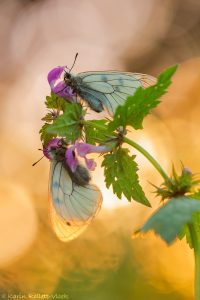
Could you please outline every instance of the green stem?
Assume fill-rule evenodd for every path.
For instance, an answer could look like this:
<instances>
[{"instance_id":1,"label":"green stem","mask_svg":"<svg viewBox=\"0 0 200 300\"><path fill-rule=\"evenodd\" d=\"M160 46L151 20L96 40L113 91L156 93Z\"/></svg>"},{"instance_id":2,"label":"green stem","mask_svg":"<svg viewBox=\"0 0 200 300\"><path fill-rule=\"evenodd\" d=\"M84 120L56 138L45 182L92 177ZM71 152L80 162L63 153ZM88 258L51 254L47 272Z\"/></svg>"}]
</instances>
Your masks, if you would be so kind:
<instances>
[{"instance_id":1,"label":"green stem","mask_svg":"<svg viewBox=\"0 0 200 300\"><path fill-rule=\"evenodd\" d=\"M141 146L135 142L124 136L123 141L126 143L130 145L139 151L142 155L146 157L149 161L156 169L164 179L167 182L171 182L170 178L168 176L157 161ZM96 124L95 123L95 127L101 130L103 130L107 129L107 126ZM92 122L83 120L82 123L82 124L92 126L92 127L94 126ZM117 136L117 133L111 133L113 134Z\"/></svg>"},{"instance_id":2,"label":"green stem","mask_svg":"<svg viewBox=\"0 0 200 300\"><path fill-rule=\"evenodd\" d=\"M170 179L166 173L160 165L153 157L150 153L146 151L143 147L128 138L124 137L124 142L130 145L136 149L147 158L150 162L156 169L164 179L166 182L170 182Z\"/></svg>"},{"instance_id":3,"label":"green stem","mask_svg":"<svg viewBox=\"0 0 200 300\"><path fill-rule=\"evenodd\" d=\"M191 234L192 243L194 248L195 266L195 287L194 285L195 291L195 300L200 300L200 241L194 225L193 223L192 223L187 226L189 226L190 236Z\"/></svg>"}]
</instances>

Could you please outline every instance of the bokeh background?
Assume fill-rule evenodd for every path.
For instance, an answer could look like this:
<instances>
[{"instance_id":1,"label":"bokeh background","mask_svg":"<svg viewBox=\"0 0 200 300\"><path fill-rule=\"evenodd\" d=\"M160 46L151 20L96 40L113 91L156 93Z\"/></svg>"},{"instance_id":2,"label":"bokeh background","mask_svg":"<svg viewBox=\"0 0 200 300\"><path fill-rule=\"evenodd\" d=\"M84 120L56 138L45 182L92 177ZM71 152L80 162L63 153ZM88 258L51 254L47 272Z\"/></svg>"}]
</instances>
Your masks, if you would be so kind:
<instances>
[{"instance_id":1,"label":"bokeh background","mask_svg":"<svg viewBox=\"0 0 200 300\"><path fill-rule=\"evenodd\" d=\"M42 155L37 149L41 147L38 132L42 124L41 119L45 113L44 102L45 97L50 92L46 77L49 70L58 65L71 65L76 52L80 53L73 72L114 69L158 75L163 69L173 64L181 64L168 94L164 97L161 105L146 119L143 131L131 133L132 137L152 153L169 173L173 162L179 168L182 162L196 173L200 173L200 140L199 136L200 120L200 0L126 0L122 1L108 0L57 0L0 0L0 79L1 107L0 128L0 198L0 295L8 298L9 293L15 295L33 293L53 295L57 293L74 300L166 299L177 300L193 299L193 254L184 241L177 241L170 247L152 234L132 239L132 234L157 207L158 201L152 192L152 186L148 183L160 184L162 179L145 159L138 155L137 160L140 166L140 180L152 204L153 209L146 208L136 203L128 203L125 199L119 200L105 189L101 167L93 175L93 182L98 181L104 196L104 205L96 219L80 237L70 243L64 244L57 239L51 229L48 217L48 182L49 162L45 159L33 168L32 163Z\"/></svg>"}]
</instances>

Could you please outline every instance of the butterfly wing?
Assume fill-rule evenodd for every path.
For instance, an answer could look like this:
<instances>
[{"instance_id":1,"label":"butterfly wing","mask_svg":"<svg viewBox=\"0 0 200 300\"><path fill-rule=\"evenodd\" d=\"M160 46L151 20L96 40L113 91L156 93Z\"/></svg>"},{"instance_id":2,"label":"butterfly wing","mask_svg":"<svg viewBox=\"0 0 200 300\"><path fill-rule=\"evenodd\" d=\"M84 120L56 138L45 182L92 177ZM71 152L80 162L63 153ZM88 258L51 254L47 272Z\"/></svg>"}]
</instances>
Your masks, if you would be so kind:
<instances>
[{"instance_id":1,"label":"butterfly wing","mask_svg":"<svg viewBox=\"0 0 200 300\"><path fill-rule=\"evenodd\" d=\"M49 210L51 223L54 231L56 235L61 241L66 242L74 239L77 237L87 228L88 224L82 225L83 226L68 225L59 215L56 211L53 205L53 201L51 197L50 199L49 204Z\"/></svg>"},{"instance_id":2,"label":"butterfly wing","mask_svg":"<svg viewBox=\"0 0 200 300\"><path fill-rule=\"evenodd\" d=\"M73 182L66 169L63 163L53 160L51 164L50 177L50 193L51 197L50 202L50 215L53 228L55 232L60 239L64 241L70 240L74 238L80 234L85 229L101 208L102 200L102 196L100 191L95 185L89 184L82 186L78 185Z\"/></svg>"},{"instance_id":3,"label":"butterfly wing","mask_svg":"<svg viewBox=\"0 0 200 300\"><path fill-rule=\"evenodd\" d=\"M149 75L137 73L122 72L112 71L103 71L101 72L86 72L80 73L76 76L79 80L77 81L79 82L78 87L80 91L80 96L89 103L90 107L95 110L99 112L103 110L104 105L112 116L119 105L123 105L128 96L133 95L136 89L141 86L145 88L156 83L156 79Z\"/></svg>"}]
</instances>

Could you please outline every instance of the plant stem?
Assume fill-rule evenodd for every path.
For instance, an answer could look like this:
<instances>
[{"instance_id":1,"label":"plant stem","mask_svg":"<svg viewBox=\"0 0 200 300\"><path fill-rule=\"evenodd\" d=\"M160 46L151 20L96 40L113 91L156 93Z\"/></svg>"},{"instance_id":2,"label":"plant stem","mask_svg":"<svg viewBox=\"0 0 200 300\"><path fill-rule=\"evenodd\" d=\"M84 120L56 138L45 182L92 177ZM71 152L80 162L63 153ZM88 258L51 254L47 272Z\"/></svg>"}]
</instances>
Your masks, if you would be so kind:
<instances>
[{"instance_id":1,"label":"plant stem","mask_svg":"<svg viewBox=\"0 0 200 300\"><path fill-rule=\"evenodd\" d=\"M166 173L160 165L153 157L150 153L146 151L143 147L128 138L124 137L124 142L130 145L136 149L147 158L150 162L156 169L164 179L166 182L170 182L170 179Z\"/></svg>"},{"instance_id":2,"label":"plant stem","mask_svg":"<svg viewBox=\"0 0 200 300\"><path fill-rule=\"evenodd\" d=\"M142 155L146 157L149 161L156 169L164 179L167 182L171 182L170 178L168 176L164 170L162 168L158 162L152 157L150 153L149 153L141 146L135 142L124 136L123 141L126 143L130 145L139 151ZM96 124L95 123L95 127L101 130L103 130L107 129L107 126ZM83 120L82 123L82 124L92 126L93 128L94 124L92 122ZM116 135L117 137L117 133L112 133L112 135Z\"/></svg>"},{"instance_id":3,"label":"plant stem","mask_svg":"<svg viewBox=\"0 0 200 300\"><path fill-rule=\"evenodd\" d=\"M191 224L188 224L189 229L192 241L193 246L194 248L195 266L195 284L194 288L195 292L195 300L200 300L200 240L197 232L193 223L189 223Z\"/></svg>"}]
</instances>

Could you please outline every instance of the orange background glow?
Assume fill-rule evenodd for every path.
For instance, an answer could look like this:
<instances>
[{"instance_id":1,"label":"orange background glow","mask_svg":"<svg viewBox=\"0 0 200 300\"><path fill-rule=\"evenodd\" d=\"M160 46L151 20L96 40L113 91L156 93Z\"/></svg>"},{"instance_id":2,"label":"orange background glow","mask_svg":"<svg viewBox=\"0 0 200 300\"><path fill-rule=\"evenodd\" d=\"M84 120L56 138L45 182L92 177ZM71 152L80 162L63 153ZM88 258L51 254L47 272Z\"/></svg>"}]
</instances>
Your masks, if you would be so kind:
<instances>
[{"instance_id":1,"label":"orange background glow","mask_svg":"<svg viewBox=\"0 0 200 300\"><path fill-rule=\"evenodd\" d=\"M193 299L193 254L184 240L175 242L170 248L152 233L132 240L132 234L158 206L160 200L155 197L150 182L159 185L163 180L145 159L135 151L131 150L132 154L137 154L137 161L140 167L140 181L154 209L147 208L135 203L130 203L125 199L119 200L105 187L100 157L97 170L92 174L93 180L101 188L104 198L103 208L94 221L80 237L66 244L59 241L52 231L48 216L48 184L49 162L44 159L33 168L31 164L40 157L41 153L37 150L41 145L38 132L42 124L41 119L45 113L44 99L50 92L46 77L49 70L58 65L71 65L76 52L80 53L73 72L113 69L124 71L147 73L156 76L166 67L179 63L180 65L167 95L163 97L162 102L144 122L144 130L129 133L130 137L145 147L161 164L170 174L172 161L178 169L182 162L196 173L200 173L200 140L199 136L200 122L200 33L199 29L200 17L200 2L196 0L147 0L127 0L121 1L107 0L81 1L57 0L15 0L0 2L0 51L1 55L0 66L1 117L0 122L0 171L0 293L24 294L28 293L67 294L69 299L82 300L155 299L186 300Z\"/></svg>"}]
</instances>

